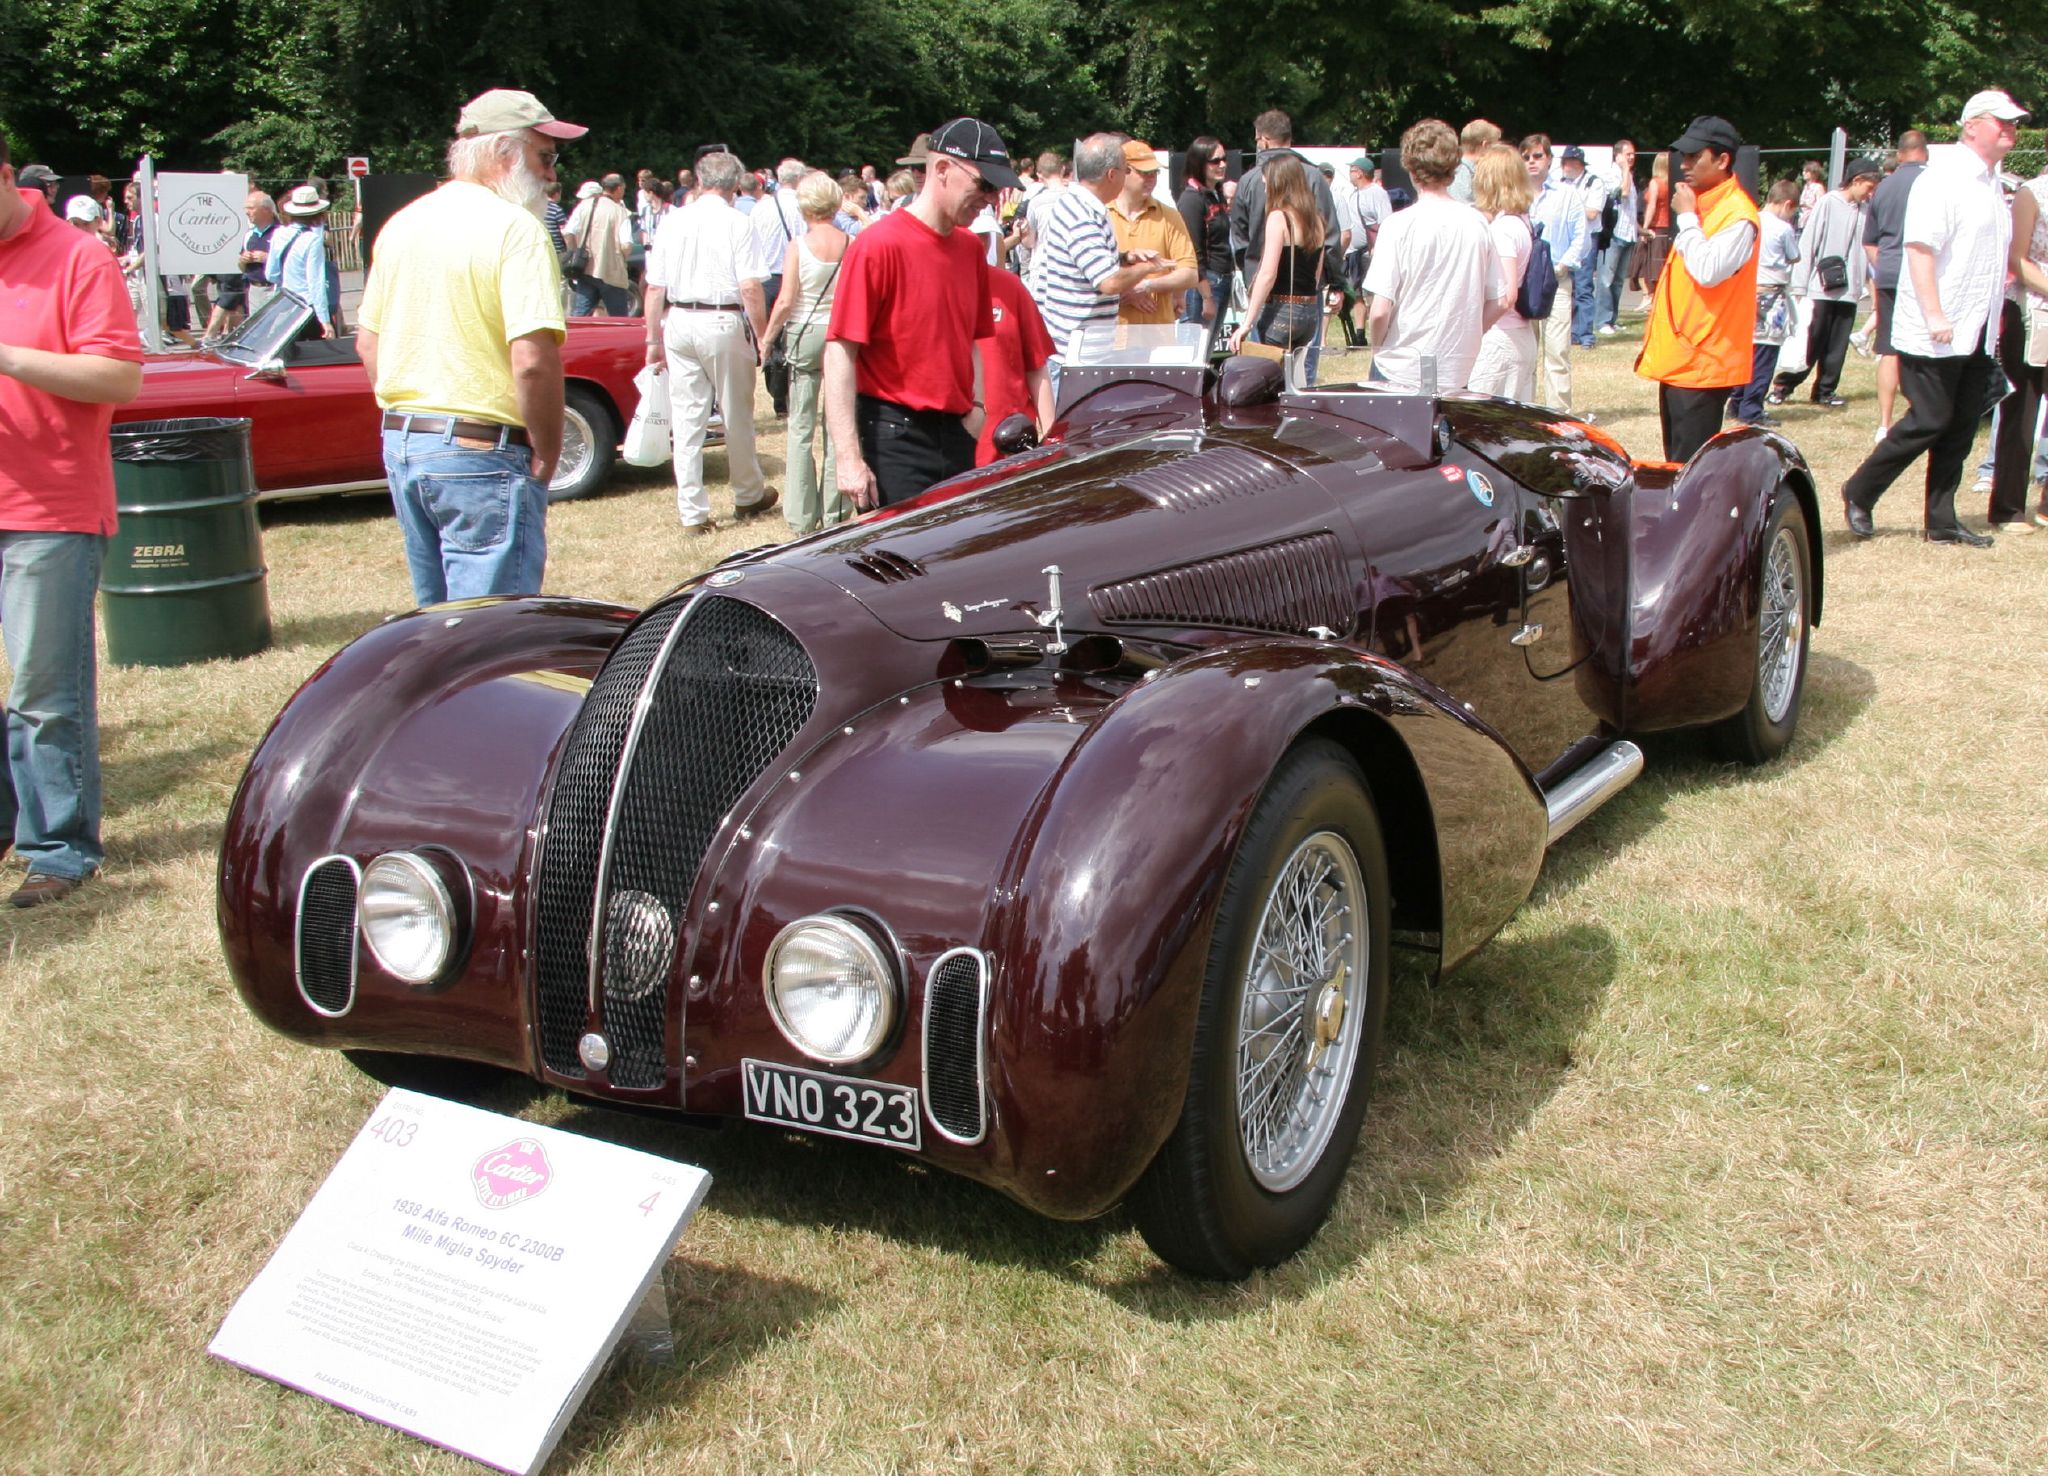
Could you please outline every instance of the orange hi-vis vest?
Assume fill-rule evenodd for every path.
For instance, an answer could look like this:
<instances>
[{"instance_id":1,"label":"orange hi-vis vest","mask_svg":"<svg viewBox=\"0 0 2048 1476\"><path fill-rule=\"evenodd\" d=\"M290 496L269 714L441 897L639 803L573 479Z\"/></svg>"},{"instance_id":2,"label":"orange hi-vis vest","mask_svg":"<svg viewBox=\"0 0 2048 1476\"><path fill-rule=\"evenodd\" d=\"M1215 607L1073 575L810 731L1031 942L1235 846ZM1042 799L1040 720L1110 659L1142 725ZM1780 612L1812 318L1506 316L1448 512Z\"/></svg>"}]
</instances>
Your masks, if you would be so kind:
<instances>
[{"instance_id":1,"label":"orange hi-vis vest","mask_svg":"<svg viewBox=\"0 0 2048 1476\"><path fill-rule=\"evenodd\" d=\"M1733 176L1696 199L1702 233L1709 237L1744 219L1752 225L1753 241L1748 263L1715 286L1700 286L1675 248L1670 252L1657 286L1636 371L1643 377L1681 388L1710 389L1747 385L1751 378L1760 234L1758 209Z\"/></svg>"}]
</instances>

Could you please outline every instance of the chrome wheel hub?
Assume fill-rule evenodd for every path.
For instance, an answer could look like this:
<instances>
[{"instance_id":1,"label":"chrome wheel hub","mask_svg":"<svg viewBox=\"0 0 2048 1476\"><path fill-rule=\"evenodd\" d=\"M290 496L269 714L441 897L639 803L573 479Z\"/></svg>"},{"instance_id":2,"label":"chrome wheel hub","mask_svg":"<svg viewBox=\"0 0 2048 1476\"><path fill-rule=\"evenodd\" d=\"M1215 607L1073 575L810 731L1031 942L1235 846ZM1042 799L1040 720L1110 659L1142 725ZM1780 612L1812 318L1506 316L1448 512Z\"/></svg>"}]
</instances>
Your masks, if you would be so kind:
<instances>
[{"instance_id":1,"label":"chrome wheel hub","mask_svg":"<svg viewBox=\"0 0 2048 1476\"><path fill-rule=\"evenodd\" d=\"M558 490L573 484L585 473L594 454L594 439L591 426L585 417L572 407L567 407L564 414L562 448L555 472L550 484L550 490Z\"/></svg>"},{"instance_id":2,"label":"chrome wheel hub","mask_svg":"<svg viewBox=\"0 0 2048 1476\"><path fill-rule=\"evenodd\" d=\"M1236 1042L1236 1111L1245 1158L1255 1180L1272 1193L1292 1189L1312 1172L1330 1143L1360 1050L1362 991L1369 976L1364 888L1356 857L1343 837L1325 830L1306 838L1285 862L1261 914L1240 1006Z\"/></svg>"}]
</instances>

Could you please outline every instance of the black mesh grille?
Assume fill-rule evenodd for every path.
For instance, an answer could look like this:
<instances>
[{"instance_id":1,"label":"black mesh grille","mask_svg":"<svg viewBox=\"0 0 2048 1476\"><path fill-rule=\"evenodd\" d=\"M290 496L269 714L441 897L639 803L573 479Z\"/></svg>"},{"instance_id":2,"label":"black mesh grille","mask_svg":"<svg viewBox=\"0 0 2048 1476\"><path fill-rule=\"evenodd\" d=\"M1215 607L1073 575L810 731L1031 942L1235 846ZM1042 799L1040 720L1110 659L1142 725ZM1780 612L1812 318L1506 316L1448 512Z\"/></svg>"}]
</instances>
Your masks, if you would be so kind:
<instances>
[{"instance_id":1,"label":"black mesh grille","mask_svg":"<svg viewBox=\"0 0 2048 1476\"><path fill-rule=\"evenodd\" d=\"M795 637L751 604L713 596L702 601L681 632L663 671L627 776L608 889L635 889L660 900L673 918L682 920L704 851L720 822L767 767L789 746L814 709L818 693L815 671ZM606 995L605 1018L612 1047L611 1082L622 1087L653 1088L664 1080L667 979L635 999Z\"/></svg>"},{"instance_id":2,"label":"black mesh grille","mask_svg":"<svg viewBox=\"0 0 2048 1476\"><path fill-rule=\"evenodd\" d=\"M543 1058L549 1069L574 1078L585 1075L575 1049L585 1022L588 987L588 948L596 873L613 785L637 698L663 642L686 603L678 601L652 611L628 632L593 684L570 735L551 798L537 882L536 965L538 1015Z\"/></svg>"},{"instance_id":3,"label":"black mesh grille","mask_svg":"<svg viewBox=\"0 0 2048 1476\"><path fill-rule=\"evenodd\" d=\"M940 962L929 980L925 1008L925 1066L928 1110L934 1122L951 1137L971 1141L980 1140L984 1129L980 1047L983 1023L982 961L972 954L957 953Z\"/></svg>"},{"instance_id":4,"label":"black mesh grille","mask_svg":"<svg viewBox=\"0 0 2048 1476\"><path fill-rule=\"evenodd\" d=\"M330 1014L342 1014L352 1007L355 983L355 943L357 884L355 869L347 859L333 858L317 863L308 874L302 894L298 931L298 971L302 991L313 1004Z\"/></svg>"},{"instance_id":5,"label":"black mesh grille","mask_svg":"<svg viewBox=\"0 0 2048 1476\"><path fill-rule=\"evenodd\" d=\"M1162 570L1092 590L1090 598L1097 615L1107 623L1162 623L1233 626L1267 631L1305 633L1320 626L1344 637L1356 622L1356 600L1347 583L1343 554L1334 534L1316 533Z\"/></svg>"}]
</instances>

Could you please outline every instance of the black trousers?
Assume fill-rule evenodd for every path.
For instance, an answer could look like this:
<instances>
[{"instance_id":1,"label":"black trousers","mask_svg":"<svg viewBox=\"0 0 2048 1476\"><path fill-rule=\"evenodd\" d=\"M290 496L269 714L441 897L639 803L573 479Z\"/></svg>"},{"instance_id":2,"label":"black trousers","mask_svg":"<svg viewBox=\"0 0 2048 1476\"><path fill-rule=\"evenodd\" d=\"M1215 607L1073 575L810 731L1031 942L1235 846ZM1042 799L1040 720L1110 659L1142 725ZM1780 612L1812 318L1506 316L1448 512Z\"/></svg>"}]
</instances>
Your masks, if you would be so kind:
<instances>
[{"instance_id":1,"label":"black trousers","mask_svg":"<svg viewBox=\"0 0 2048 1476\"><path fill-rule=\"evenodd\" d=\"M1813 303L1807 341L1807 368L1796 372L1777 374L1775 382L1776 391L1785 396L1805 380L1809 371L1817 371L1812 397L1816 402L1836 395L1849 346L1857 305L1854 301L1841 302L1815 299Z\"/></svg>"},{"instance_id":2,"label":"black trousers","mask_svg":"<svg viewBox=\"0 0 2048 1476\"><path fill-rule=\"evenodd\" d=\"M2027 498L2034 452L2034 432L2043 390L2044 369L2025 364L2025 310L2009 301L2004 304L1998 360L2015 390L2000 406L1994 447L1995 467L1988 517L1994 524L2023 520L2027 515Z\"/></svg>"},{"instance_id":3,"label":"black trousers","mask_svg":"<svg viewBox=\"0 0 2048 1476\"><path fill-rule=\"evenodd\" d=\"M1985 400L1994 363L1982 350L1981 338L1971 352L1939 359L1899 353L1900 392L1909 402L1908 412L1876 446L1843 487L1844 501L1869 511L1915 458L1926 452L1925 529L1933 530L1957 527L1955 496L1978 424L1986 409Z\"/></svg>"},{"instance_id":4,"label":"black trousers","mask_svg":"<svg viewBox=\"0 0 2048 1476\"><path fill-rule=\"evenodd\" d=\"M862 455L877 480L881 505L888 506L915 497L937 483L972 468L977 444L957 416L941 411L914 410L862 394L856 401L856 424Z\"/></svg>"},{"instance_id":5,"label":"black trousers","mask_svg":"<svg viewBox=\"0 0 2048 1476\"><path fill-rule=\"evenodd\" d=\"M1702 389L1683 388L1659 383L1659 412L1666 460L1681 464L1689 460L1707 441L1720 432L1732 388Z\"/></svg>"}]
</instances>

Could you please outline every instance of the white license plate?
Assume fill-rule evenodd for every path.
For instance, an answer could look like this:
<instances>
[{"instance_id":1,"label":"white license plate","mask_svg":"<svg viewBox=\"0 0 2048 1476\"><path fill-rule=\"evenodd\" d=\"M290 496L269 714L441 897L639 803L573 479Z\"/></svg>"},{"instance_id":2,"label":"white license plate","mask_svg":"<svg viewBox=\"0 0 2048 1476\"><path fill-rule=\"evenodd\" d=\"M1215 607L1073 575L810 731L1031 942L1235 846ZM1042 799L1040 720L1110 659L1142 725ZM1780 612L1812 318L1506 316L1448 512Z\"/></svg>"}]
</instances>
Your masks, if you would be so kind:
<instances>
[{"instance_id":1,"label":"white license plate","mask_svg":"<svg viewBox=\"0 0 2048 1476\"><path fill-rule=\"evenodd\" d=\"M747 1058L743 1060L744 1115L748 1119L918 1151L922 1148L919 1094L915 1088L829 1074Z\"/></svg>"}]
</instances>

